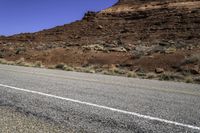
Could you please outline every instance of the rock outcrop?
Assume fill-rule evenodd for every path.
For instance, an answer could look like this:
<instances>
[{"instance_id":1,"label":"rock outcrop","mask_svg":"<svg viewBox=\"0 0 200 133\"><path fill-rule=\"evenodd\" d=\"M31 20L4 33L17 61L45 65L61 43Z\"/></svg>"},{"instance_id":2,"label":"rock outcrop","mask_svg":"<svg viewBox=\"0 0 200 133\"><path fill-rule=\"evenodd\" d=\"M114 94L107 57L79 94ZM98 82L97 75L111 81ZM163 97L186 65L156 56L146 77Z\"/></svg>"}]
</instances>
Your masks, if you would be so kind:
<instances>
[{"instance_id":1,"label":"rock outcrop","mask_svg":"<svg viewBox=\"0 0 200 133\"><path fill-rule=\"evenodd\" d=\"M180 64L187 57L195 53L199 53L200 43L200 0L119 0L119 2L109 8L99 12L90 12L86 13L82 20L50 29L34 33L19 34L8 37L0 37L0 49L1 57L11 60L15 60L22 57L30 61L35 61L39 60L48 64L53 64L61 62L74 65L113 64L133 70L138 67L145 71L155 71L156 68L162 68L166 71L177 71L173 66ZM194 67L191 64L186 67Z\"/></svg>"},{"instance_id":2,"label":"rock outcrop","mask_svg":"<svg viewBox=\"0 0 200 133\"><path fill-rule=\"evenodd\" d=\"M200 20L200 1L190 0L192 1L180 0L120 0L117 4L110 8L100 12L99 13L91 12L86 13L83 20L62 26L55 27L55 28L31 34L21 34L9 37L4 40L11 42L49 42L70 43L70 45L75 45L78 43L81 45L101 43L112 43L117 42L127 46L129 44L135 45L139 45L142 43L140 42L150 45L157 43L163 40L171 40L177 43L183 42L188 44L192 43L195 44L200 41L200 30L199 26Z\"/></svg>"}]
</instances>

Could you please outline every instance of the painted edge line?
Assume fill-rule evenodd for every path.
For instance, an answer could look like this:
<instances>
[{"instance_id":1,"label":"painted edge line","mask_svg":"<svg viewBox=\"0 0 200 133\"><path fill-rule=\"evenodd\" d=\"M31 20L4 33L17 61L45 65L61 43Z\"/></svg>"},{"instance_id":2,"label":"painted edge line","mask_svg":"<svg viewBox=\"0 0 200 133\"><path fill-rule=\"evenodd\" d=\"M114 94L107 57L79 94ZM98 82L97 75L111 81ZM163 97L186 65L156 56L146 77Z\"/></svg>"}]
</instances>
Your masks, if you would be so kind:
<instances>
[{"instance_id":1,"label":"painted edge line","mask_svg":"<svg viewBox=\"0 0 200 133\"><path fill-rule=\"evenodd\" d=\"M66 98L59 96L54 95L41 92L33 91L21 88L19 88L11 86L0 84L0 88L1 87L7 88L19 91L21 91L34 94L40 95L53 98L66 101L72 102L85 105L103 109L112 111L125 114L131 115L141 118L151 120L158 121L163 123L172 124L178 126L184 127L196 130L200 130L200 127L195 126L181 123L173 121L163 119L140 114L139 113L131 112L123 110L113 108L101 105L85 102L81 101L68 98Z\"/></svg>"}]
</instances>

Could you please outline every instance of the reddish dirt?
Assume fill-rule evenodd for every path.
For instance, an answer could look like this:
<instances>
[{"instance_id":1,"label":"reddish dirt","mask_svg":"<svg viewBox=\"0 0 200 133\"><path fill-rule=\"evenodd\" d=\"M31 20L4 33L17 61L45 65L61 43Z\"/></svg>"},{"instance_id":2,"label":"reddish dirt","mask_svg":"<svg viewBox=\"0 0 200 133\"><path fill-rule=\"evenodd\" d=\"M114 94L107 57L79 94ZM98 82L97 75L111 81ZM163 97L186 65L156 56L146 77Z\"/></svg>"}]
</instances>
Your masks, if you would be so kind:
<instances>
[{"instance_id":1,"label":"reddish dirt","mask_svg":"<svg viewBox=\"0 0 200 133\"><path fill-rule=\"evenodd\" d=\"M112 7L97 13L91 12L86 13L83 20L34 33L28 33L15 35L7 37L0 36L0 58L4 58L8 60L16 60L24 57L29 62L41 61L47 65L54 65L60 63L64 63L73 66L81 66L113 64L122 68L133 70L138 67L145 71L153 71L157 68L162 68L168 71L177 71L173 66L181 64L185 59L187 57L193 54L200 53L200 5L200 0L120 0L117 4ZM169 48L173 48L175 51L168 53L164 52ZM97 45L99 49L93 49L92 45ZM125 51L119 51L119 47L125 49ZM150 48L153 46L159 46L156 48ZM89 49L83 47L88 45ZM145 50L146 47L152 51Z\"/></svg>"}]
</instances>

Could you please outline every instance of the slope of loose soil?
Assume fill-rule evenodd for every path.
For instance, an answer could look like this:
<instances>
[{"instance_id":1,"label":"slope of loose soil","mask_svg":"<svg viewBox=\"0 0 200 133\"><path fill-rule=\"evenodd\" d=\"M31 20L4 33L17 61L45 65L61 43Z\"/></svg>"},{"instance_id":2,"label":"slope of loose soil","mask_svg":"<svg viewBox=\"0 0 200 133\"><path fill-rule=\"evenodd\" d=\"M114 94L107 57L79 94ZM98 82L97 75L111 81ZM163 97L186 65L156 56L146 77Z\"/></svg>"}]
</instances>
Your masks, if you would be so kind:
<instances>
[{"instance_id":1,"label":"slope of loose soil","mask_svg":"<svg viewBox=\"0 0 200 133\"><path fill-rule=\"evenodd\" d=\"M188 72L192 73L195 77L199 76L200 70L199 66L200 50L200 0L121 0L113 6L100 12L89 12L84 15L83 20L34 33L30 33L15 35L8 37L0 37L0 58L14 61L23 57L28 62L33 62L40 61L46 65L53 65L61 63L77 67L94 65L104 68L105 65L109 65L117 67L121 69L126 70L145 72L154 72L156 68L161 68L165 71L175 72L179 72L183 73ZM195 61L187 61L191 59L194 54L195 56Z\"/></svg>"}]
</instances>

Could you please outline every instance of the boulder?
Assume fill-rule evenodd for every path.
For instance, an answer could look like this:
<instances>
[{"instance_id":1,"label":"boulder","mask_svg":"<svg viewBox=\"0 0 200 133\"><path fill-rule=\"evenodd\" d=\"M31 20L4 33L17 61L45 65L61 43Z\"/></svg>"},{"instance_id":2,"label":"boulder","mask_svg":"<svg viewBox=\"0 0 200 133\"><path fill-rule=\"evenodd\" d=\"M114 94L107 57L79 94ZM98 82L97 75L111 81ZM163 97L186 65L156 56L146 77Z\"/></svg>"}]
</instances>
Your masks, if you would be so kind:
<instances>
[{"instance_id":1,"label":"boulder","mask_svg":"<svg viewBox=\"0 0 200 133\"><path fill-rule=\"evenodd\" d=\"M177 49L173 47L171 47L165 50L165 52L166 54L170 54L175 53Z\"/></svg>"},{"instance_id":2,"label":"boulder","mask_svg":"<svg viewBox=\"0 0 200 133\"><path fill-rule=\"evenodd\" d=\"M98 25L97 29L103 29L103 26L102 25Z\"/></svg>"},{"instance_id":3,"label":"boulder","mask_svg":"<svg viewBox=\"0 0 200 133\"><path fill-rule=\"evenodd\" d=\"M154 53L165 53L166 48L165 48L162 46L157 45L153 47L151 52Z\"/></svg>"},{"instance_id":4,"label":"boulder","mask_svg":"<svg viewBox=\"0 0 200 133\"><path fill-rule=\"evenodd\" d=\"M164 69L162 68L156 68L155 71L156 73L161 74L159 73L164 73Z\"/></svg>"},{"instance_id":5,"label":"boulder","mask_svg":"<svg viewBox=\"0 0 200 133\"><path fill-rule=\"evenodd\" d=\"M105 50L103 46L96 44L92 45L89 45L81 47L85 50L90 50L103 51Z\"/></svg>"},{"instance_id":6,"label":"boulder","mask_svg":"<svg viewBox=\"0 0 200 133\"><path fill-rule=\"evenodd\" d=\"M127 50L123 47L116 47L114 48L108 48L108 51L119 52L127 52Z\"/></svg>"},{"instance_id":7,"label":"boulder","mask_svg":"<svg viewBox=\"0 0 200 133\"><path fill-rule=\"evenodd\" d=\"M171 46L171 43L166 41L162 41L158 43L160 44L158 45L167 47Z\"/></svg>"}]
</instances>

